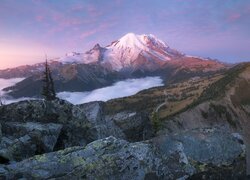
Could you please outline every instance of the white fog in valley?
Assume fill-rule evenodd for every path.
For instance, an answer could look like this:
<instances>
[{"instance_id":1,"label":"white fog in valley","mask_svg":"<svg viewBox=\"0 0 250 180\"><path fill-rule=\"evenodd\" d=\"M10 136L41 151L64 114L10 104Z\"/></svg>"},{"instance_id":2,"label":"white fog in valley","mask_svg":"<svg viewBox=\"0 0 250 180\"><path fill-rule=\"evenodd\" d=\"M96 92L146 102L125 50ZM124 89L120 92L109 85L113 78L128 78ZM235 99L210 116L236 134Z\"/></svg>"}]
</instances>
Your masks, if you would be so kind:
<instances>
[{"instance_id":1,"label":"white fog in valley","mask_svg":"<svg viewBox=\"0 0 250 180\"><path fill-rule=\"evenodd\" d=\"M96 89L92 91L88 92L61 92L57 94L58 97L62 99L66 100L72 103L73 104L80 104L89 102L94 101L106 101L111 99L133 95L142 90L147 89L152 87L161 86L163 85L162 79L159 77L144 77L146 78L133 79L129 79L122 81L120 81L110 86L104 87L105 88Z\"/></svg>"},{"instance_id":2,"label":"white fog in valley","mask_svg":"<svg viewBox=\"0 0 250 180\"><path fill-rule=\"evenodd\" d=\"M5 91L3 91L4 88L12 86L21 81L25 79L26 78L18 78L4 79L0 78L0 94L1 102L4 104L8 104L24 100L32 99L30 98L24 98L26 97L22 98L14 99L12 97L8 96L7 96Z\"/></svg>"},{"instance_id":3,"label":"white fog in valley","mask_svg":"<svg viewBox=\"0 0 250 180\"><path fill-rule=\"evenodd\" d=\"M4 88L12 86L21 81L25 79L26 78L19 78L5 79L0 78L0 90L1 92Z\"/></svg>"},{"instance_id":4,"label":"white fog in valley","mask_svg":"<svg viewBox=\"0 0 250 180\"><path fill-rule=\"evenodd\" d=\"M113 84L113 85L87 92L63 92L57 93L57 96L62 99L66 100L73 104L80 104L89 102L94 101L106 101L111 99L133 95L142 90L147 89L152 87L161 86L163 85L162 79L159 77L144 77L146 78L130 79L129 79L117 82ZM23 80L25 78L16 78L12 79L0 79L0 94L1 100L4 104L8 104L25 100L35 99L26 97L15 99L11 97L6 95L6 92L2 91L4 88L12 86L19 82Z\"/></svg>"}]
</instances>

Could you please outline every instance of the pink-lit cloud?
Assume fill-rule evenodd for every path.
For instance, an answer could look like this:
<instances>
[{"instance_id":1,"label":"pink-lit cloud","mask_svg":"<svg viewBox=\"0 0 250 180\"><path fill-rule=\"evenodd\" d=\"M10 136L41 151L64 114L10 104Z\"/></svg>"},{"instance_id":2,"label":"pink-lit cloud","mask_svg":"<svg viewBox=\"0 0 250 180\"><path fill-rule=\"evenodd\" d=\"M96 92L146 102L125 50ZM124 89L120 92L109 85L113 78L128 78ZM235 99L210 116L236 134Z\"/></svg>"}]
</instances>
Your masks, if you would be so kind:
<instances>
[{"instance_id":1,"label":"pink-lit cloud","mask_svg":"<svg viewBox=\"0 0 250 180\"><path fill-rule=\"evenodd\" d=\"M94 6L93 5L89 5L88 7L87 5L87 11L90 16L95 17L96 17L100 16L104 13L98 9Z\"/></svg>"},{"instance_id":2,"label":"pink-lit cloud","mask_svg":"<svg viewBox=\"0 0 250 180\"><path fill-rule=\"evenodd\" d=\"M228 19L231 23L232 22L236 21L241 18L241 14L239 13L233 13L229 15Z\"/></svg>"},{"instance_id":3,"label":"pink-lit cloud","mask_svg":"<svg viewBox=\"0 0 250 180\"><path fill-rule=\"evenodd\" d=\"M85 6L81 4L77 4L75 5L74 5L71 7L71 11L80 11L85 10Z\"/></svg>"},{"instance_id":4,"label":"pink-lit cloud","mask_svg":"<svg viewBox=\"0 0 250 180\"><path fill-rule=\"evenodd\" d=\"M82 33L80 36L81 39L84 39L96 33L97 31L98 33L98 29L92 29L94 30L87 31Z\"/></svg>"},{"instance_id":5,"label":"pink-lit cloud","mask_svg":"<svg viewBox=\"0 0 250 180\"><path fill-rule=\"evenodd\" d=\"M107 29L115 25L116 23L115 19L113 19L113 21L106 22L102 23L94 29L87 31L86 31L82 33L81 32L80 38L83 39L84 39L95 34L99 32L102 32Z\"/></svg>"},{"instance_id":6,"label":"pink-lit cloud","mask_svg":"<svg viewBox=\"0 0 250 180\"><path fill-rule=\"evenodd\" d=\"M116 5L121 5L123 1L124 0L115 0Z\"/></svg>"},{"instance_id":7,"label":"pink-lit cloud","mask_svg":"<svg viewBox=\"0 0 250 180\"><path fill-rule=\"evenodd\" d=\"M103 15L103 14L105 10L106 9L101 9L101 10L96 7L95 5L91 4L86 5L80 4L75 4L77 5L73 5L70 9L70 10L72 13L77 12L81 12L85 13L85 12L91 17L97 17Z\"/></svg>"},{"instance_id":8,"label":"pink-lit cloud","mask_svg":"<svg viewBox=\"0 0 250 180\"><path fill-rule=\"evenodd\" d=\"M36 21L40 22L44 20L44 16L40 15L39 15L35 17Z\"/></svg>"}]
</instances>

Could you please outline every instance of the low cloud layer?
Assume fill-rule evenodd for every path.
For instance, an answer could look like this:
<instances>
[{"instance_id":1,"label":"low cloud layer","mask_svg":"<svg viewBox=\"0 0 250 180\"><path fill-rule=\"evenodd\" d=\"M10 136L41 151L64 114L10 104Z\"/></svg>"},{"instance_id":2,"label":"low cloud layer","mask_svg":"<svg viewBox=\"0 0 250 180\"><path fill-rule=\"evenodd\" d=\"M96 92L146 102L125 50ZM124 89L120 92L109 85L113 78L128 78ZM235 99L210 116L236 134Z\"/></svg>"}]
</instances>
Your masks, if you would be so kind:
<instances>
[{"instance_id":1,"label":"low cloud layer","mask_svg":"<svg viewBox=\"0 0 250 180\"><path fill-rule=\"evenodd\" d=\"M92 101L105 101L116 98L129 96L135 94L140 91L144 89L148 89L149 88L163 85L162 80L160 77L147 77L145 78L133 79L129 79L122 81L120 81L112 85L107 87L94 90L90 92L61 92L57 94L58 97L62 99L66 100L72 103L73 104L80 104Z\"/></svg>"},{"instance_id":2,"label":"low cloud layer","mask_svg":"<svg viewBox=\"0 0 250 180\"><path fill-rule=\"evenodd\" d=\"M129 79L122 81L120 81L110 86L98 89L88 92L61 92L57 94L58 97L62 99L66 100L72 103L73 104L80 104L89 102L94 101L105 101L116 98L129 96L135 94L140 91L149 88L163 85L162 80L160 77L144 77L146 78L133 79ZM0 94L1 99L4 104L8 104L25 100L29 100L33 98L22 97L24 98L13 99L5 94L7 93L1 90L5 88L14 85L17 83L23 80L25 78L15 78L13 79L0 79Z\"/></svg>"},{"instance_id":3,"label":"low cloud layer","mask_svg":"<svg viewBox=\"0 0 250 180\"><path fill-rule=\"evenodd\" d=\"M32 98L24 98L26 97L22 98L14 99L9 96L7 96L5 91L3 91L4 88L12 86L21 81L25 79L26 78L19 78L5 79L1 79L0 77L0 97L3 104L8 104L20 101L31 99Z\"/></svg>"},{"instance_id":4,"label":"low cloud layer","mask_svg":"<svg viewBox=\"0 0 250 180\"><path fill-rule=\"evenodd\" d=\"M19 78L5 79L1 79L0 77L0 90L1 92L4 88L12 86L21 81L25 79L23 78Z\"/></svg>"}]
</instances>

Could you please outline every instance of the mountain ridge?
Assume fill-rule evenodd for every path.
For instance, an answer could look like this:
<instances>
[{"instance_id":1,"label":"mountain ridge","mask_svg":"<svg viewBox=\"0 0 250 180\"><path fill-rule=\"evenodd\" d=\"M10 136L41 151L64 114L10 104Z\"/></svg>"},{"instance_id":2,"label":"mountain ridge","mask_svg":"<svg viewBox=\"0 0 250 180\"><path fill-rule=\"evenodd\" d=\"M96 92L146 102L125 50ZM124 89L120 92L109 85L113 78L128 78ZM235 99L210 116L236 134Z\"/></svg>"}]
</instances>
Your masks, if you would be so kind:
<instances>
[{"instance_id":1,"label":"mountain ridge","mask_svg":"<svg viewBox=\"0 0 250 180\"><path fill-rule=\"evenodd\" d=\"M187 81L146 90L130 97L103 102L91 102L86 104L74 105L62 100L47 102L41 100L25 101L0 107L1 115L2 139L4 150L0 152L0 163L3 168L0 177L8 179L25 178L33 177L42 179L49 178L70 179L74 178L87 179L96 179L101 178L110 179L124 177L128 179L240 179L247 179L246 174L249 170L250 165L249 128L250 97L249 93L250 87L250 63L237 66L224 73L202 79L192 78ZM155 132L154 118L149 114L163 101L170 103L165 107L160 108L159 115L168 111L172 108L184 103L185 99L203 97L203 92L207 98L177 114L161 118L161 128ZM219 89L220 95L210 96L210 89ZM175 94L178 88L181 95L179 99ZM198 90L203 90L196 96ZM50 111L46 110L49 105Z\"/></svg>"},{"instance_id":2,"label":"mountain ridge","mask_svg":"<svg viewBox=\"0 0 250 180\"><path fill-rule=\"evenodd\" d=\"M228 66L220 62L208 59L204 59L188 56L176 50L171 48L165 43L157 38L153 34L147 35L136 35L132 33L129 33L107 46L103 47L97 44L90 50L83 53L74 52L68 53L63 57L55 59L49 61L53 76L56 81L55 86L57 92L64 91L75 91L92 90L96 88L104 87L122 79L152 76L160 76L166 84L170 79L175 80L200 75L206 75L227 68ZM16 97L21 97L26 96L25 91L30 92L26 95L29 97L40 96L38 92L42 85L41 81L44 63L38 63L34 65L28 65L4 70L0 70L0 78L10 78L23 77L27 78L15 86L4 89L6 91L10 90L9 95ZM34 86L36 90L34 93L31 86Z\"/></svg>"},{"instance_id":3,"label":"mountain ridge","mask_svg":"<svg viewBox=\"0 0 250 180\"><path fill-rule=\"evenodd\" d=\"M67 53L63 57L55 58L50 60L50 64L52 65L56 63L69 64L98 64L103 67L113 71L121 71L130 69L131 71L135 71L139 69L144 70L155 70L161 68L162 65L167 64L171 60L179 60L187 58L193 58L208 61L218 62L218 64L225 64L220 62L207 58L192 56L187 55L169 47L166 43L159 39L155 36L151 34L147 34L137 35L133 33L128 33L119 39L106 46L102 47L99 43L95 44L94 47L84 53L77 52L73 52ZM14 73L14 76L22 76L26 77L35 72L40 70L41 72L43 63L37 63L33 65L26 65L10 68L0 70L0 77L7 78L12 76L4 75L9 73L13 74L13 70L20 73ZM24 72L20 72L23 70Z\"/></svg>"}]
</instances>

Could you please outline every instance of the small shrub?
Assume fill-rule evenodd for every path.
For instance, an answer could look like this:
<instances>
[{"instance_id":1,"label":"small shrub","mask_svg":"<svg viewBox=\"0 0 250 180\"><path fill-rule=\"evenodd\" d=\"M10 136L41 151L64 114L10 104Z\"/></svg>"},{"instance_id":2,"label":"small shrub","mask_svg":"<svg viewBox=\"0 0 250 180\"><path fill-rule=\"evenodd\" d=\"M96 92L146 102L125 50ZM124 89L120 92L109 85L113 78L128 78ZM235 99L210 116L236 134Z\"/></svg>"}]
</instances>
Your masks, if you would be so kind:
<instances>
[{"instance_id":1,"label":"small shrub","mask_svg":"<svg viewBox=\"0 0 250 180\"><path fill-rule=\"evenodd\" d=\"M160 122L159 117L157 113L157 112L154 111L152 114L152 115L151 119L154 131L154 133L158 133L157 132L160 128L161 123Z\"/></svg>"}]
</instances>

